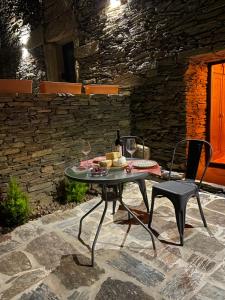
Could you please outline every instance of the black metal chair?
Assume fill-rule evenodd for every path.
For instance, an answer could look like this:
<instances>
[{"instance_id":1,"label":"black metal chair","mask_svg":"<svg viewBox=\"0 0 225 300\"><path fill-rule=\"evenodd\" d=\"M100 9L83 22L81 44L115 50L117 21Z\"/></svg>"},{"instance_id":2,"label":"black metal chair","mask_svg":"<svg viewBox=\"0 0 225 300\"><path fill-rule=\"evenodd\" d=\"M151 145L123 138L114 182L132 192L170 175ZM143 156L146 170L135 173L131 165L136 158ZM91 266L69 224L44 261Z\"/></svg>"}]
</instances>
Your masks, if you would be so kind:
<instances>
[{"instance_id":1,"label":"black metal chair","mask_svg":"<svg viewBox=\"0 0 225 300\"><path fill-rule=\"evenodd\" d=\"M151 208L150 213L148 226L151 227L155 198L158 196L163 196L168 198L172 203L174 207L175 211L177 225L180 236L180 244L183 245L183 236L184 232L186 211L186 207L188 200L192 197L196 197L200 213L204 226L207 227L207 224L203 212L200 201L199 190L201 186L204 176L209 165L212 154L212 149L211 144L204 140L191 139L187 139L181 141L176 144L173 153L172 160L169 173L169 180L174 163L175 155L177 151L178 146L186 146L186 171L184 180L176 181L171 180L153 185L152 190ZM203 151L204 148L204 165L200 179L198 185L195 181L198 169L199 164Z\"/></svg>"}]
</instances>

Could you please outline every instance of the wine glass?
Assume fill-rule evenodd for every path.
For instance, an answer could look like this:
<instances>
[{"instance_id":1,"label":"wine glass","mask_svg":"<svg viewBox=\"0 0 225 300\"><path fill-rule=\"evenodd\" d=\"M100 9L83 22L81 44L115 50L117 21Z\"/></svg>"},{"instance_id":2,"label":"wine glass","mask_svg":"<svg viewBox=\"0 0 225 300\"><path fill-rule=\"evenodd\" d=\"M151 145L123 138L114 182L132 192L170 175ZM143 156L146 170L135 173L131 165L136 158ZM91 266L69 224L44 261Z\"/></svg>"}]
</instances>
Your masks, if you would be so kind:
<instances>
[{"instance_id":1,"label":"wine glass","mask_svg":"<svg viewBox=\"0 0 225 300\"><path fill-rule=\"evenodd\" d=\"M133 155L136 150L136 146L137 147L135 138L128 138L126 141L126 150L129 154L130 152L131 158L132 160L133 156Z\"/></svg>"},{"instance_id":2,"label":"wine glass","mask_svg":"<svg viewBox=\"0 0 225 300\"><path fill-rule=\"evenodd\" d=\"M85 156L85 160L87 163L87 164L86 168L88 169L88 155L91 151L91 147L89 141L85 140L86 139L81 139L80 141L81 151Z\"/></svg>"}]
</instances>

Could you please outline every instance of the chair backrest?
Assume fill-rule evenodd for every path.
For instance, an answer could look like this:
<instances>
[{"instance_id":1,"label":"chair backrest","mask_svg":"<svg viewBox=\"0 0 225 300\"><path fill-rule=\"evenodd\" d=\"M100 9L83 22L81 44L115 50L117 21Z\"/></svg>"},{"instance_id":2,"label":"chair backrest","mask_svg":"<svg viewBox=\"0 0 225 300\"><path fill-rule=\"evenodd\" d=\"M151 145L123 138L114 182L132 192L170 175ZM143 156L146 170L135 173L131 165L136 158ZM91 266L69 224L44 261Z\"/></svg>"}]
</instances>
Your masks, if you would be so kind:
<instances>
[{"instance_id":1,"label":"chair backrest","mask_svg":"<svg viewBox=\"0 0 225 300\"><path fill-rule=\"evenodd\" d=\"M204 140L192 139L184 139L186 140L182 140L176 144L173 153L172 160L170 168L169 177L170 178L171 173L173 166L176 153L179 146L186 145L186 168L185 179L194 180L196 179L198 169L200 160L203 152L204 150L204 156L205 160L204 165L202 172L200 176L200 181L199 186L200 186L204 177L212 156L212 147L210 143Z\"/></svg>"},{"instance_id":2,"label":"chair backrest","mask_svg":"<svg viewBox=\"0 0 225 300\"><path fill-rule=\"evenodd\" d=\"M140 144L142 146L141 149L142 155L141 153L141 158L145 159L145 150L144 139L142 137L136 136L132 136L132 135L130 136L122 136L120 139L122 143L122 154L127 157L130 157L130 154L127 152L126 147L126 141L131 138L134 138L136 142L136 144ZM134 154L135 156L135 153Z\"/></svg>"}]
</instances>

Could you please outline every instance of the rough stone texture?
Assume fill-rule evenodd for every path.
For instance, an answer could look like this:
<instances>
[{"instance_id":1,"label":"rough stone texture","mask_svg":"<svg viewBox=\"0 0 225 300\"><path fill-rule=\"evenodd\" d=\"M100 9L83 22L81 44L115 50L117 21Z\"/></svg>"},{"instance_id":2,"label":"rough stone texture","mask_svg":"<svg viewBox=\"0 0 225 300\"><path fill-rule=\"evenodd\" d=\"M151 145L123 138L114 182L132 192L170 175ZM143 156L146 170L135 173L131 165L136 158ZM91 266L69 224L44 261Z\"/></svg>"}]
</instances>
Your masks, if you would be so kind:
<instances>
[{"instance_id":1,"label":"rough stone texture","mask_svg":"<svg viewBox=\"0 0 225 300\"><path fill-rule=\"evenodd\" d=\"M42 299L51 300L60 300L49 288L49 287L43 284L41 284L38 288L31 292L26 294L23 294L20 298L20 300L44 300Z\"/></svg>"},{"instance_id":2,"label":"rough stone texture","mask_svg":"<svg viewBox=\"0 0 225 300\"><path fill-rule=\"evenodd\" d=\"M14 240L10 240L10 241L0 244L0 255L4 254L17 248L20 244L20 243Z\"/></svg>"},{"instance_id":3,"label":"rough stone texture","mask_svg":"<svg viewBox=\"0 0 225 300\"><path fill-rule=\"evenodd\" d=\"M53 273L61 282L68 290L72 290L75 288L86 286L90 286L94 284L99 278L101 274L105 273L105 271L97 266L94 268L88 268L89 265L90 267L90 260L83 256L79 255L68 255L63 257L60 263L60 266L56 268L54 272Z\"/></svg>"},{"instance_id":4,"label":"rough stone texture","mask_svg":"<svg viewBox=\"0 0 225 300\"><path fill-rule=\"evenodd\" d=\"M38 282L45 276L45 272L41 270L34 270L34 271L27 273L24 274L18 277L13 281L13 285L7 289L2 293L1 298L3 300L7 300L12 298L18 294L22 292L31 286Z\"/></svg>"},{"instance_id":5,"label":"rough stone texture","mask_svg":"<svg viewBox=\"0 0 225 300\"><path fill-rule=\"evenodd\" d=\"M210 299L217 300L221 300L225 299L225 290L213 285L209 283L202 288L197 296L193 297L193 300Z\"/></svg>"},{"instance_id":6,"label":"rough stone texture","mask_svg":"<svg viewBox=\"0 0 225 300\"><path fill-rule=\"evenodd\" d=\"M0 273L2 273L8 275L13 275L31 269L31 264L29 260L25 254L21 252L17 252L15 251L5 256L1 259L0 260Z\"/></svg>"},{"instance_id":7,"label":"rough stone texture","mask_svg":"<svg viewBox=\"0 0 225 300\"><path fill-rule=\"evenodd\" d=\"M161 282L163 281L165 277L162 273L151 267L144 264L140 261L131 256L127 253L121 253L118 258L108 261L109 265L110 265L131 276L131 275L135 278L140 282L148 286L156 286Z\"/></svg>"},{"instance_id":8,"label":"rough stone texture","mask_svg":"<svg viewBox=\"0 0 225 300\"><path fill-rule=\"evenodd\" d=\"M75 291L69 298L68 296L68 300L89 300L89 295L88 291L81 292Z\"/></svg>"},{"instance_id":9,"label":"rough stone texture","mask_svg":"<svg viewBox=\"0 0 225 300\"><path fill-rule=\"evenodd\" d=\"M154 298L144 293L142 289L139 287L130 282L125 282L118 280L114 280L110 278L108 278L102 285L100 290L96 296L95 300L109 300L107 299L115 300L119 299L121 300L125 300L129 299L136 300L142 299L143 300L153 300Z\"/></svg>"},{"instance_id":10,"label":"rough stone texture","mask_svg":"<svg viewBox=\"0 0 225 300\"><path fill-rule=\"evenodd\" d=\"M167 282L165 286L161 291L162 294L170 299L172 299L176 300L181 299L189 293L194 291L201 283L201 274L195 271L189 270L182 273L181 269L177 272L179 273L174 275L171 281Z\"/></svg>"},{"instance_id":11,"label":"rough stone texture","mask_svg":"<svg viewBox=\"0 0 225 300\"><path fill-rule=\"evenodd\" d=\"M172 147L179 140L185 136L202 138L206 138L207 83L208 69L206 63L224 59L225 44L224 39L225 4L221 0L191 1L176 0L171 2L143 1L136 0L122 1L122 5L112 9L109 1L53 1L49 0L44 2L44 24L48 27L43 29L46 35L47 41L75 41L75 55L79 65L76 72L80 81L92 83L117 83L131 92L132 132L145 137L146 143L151 149L152 157L165 165L170 160ZM29 1L14 1L19 4L20 10L10 9L18 6L9 1L4 0L2 5L4 17L1 26L1 35L14 42L8 43L3 42L2 61L0 68L3 77L11 77L16 74L20 78L44 77L43 54L42 45L29 53L32 57L22 61L20 53L22 47L13 41L21 34L23 22L34 27L40 19L39 1L34 1L33 6ZM54 65L56 75L63 71ZM4 65L5 60L10 62L10 67ZM50 57L45 57L47 68ZM24 66L19 68L19 62Z\"/></svg>"},{"instance_id":12,"label":"rough stone texture","mask_svg":"<svg viewBox=\"0 0 225 300\"><path fill-rule=\"evenodd\" d=\"M214 221L214 225L209 224L208 230L197 222L192 208L197 209L197 201L190 201L187 211L187 219L192 220L193 228L185 227L184 247L180 247L170 244L178 239L175 219L165 198L156 201L156 212L153 226L163 231L163 237L160 231L161 242L155 237L156 247L156 254L153 250L150 237L143 238L145 230L127 217L117 204L116 215L111 215L111 204L106 214L106 218L99 235L95 250L95 266L90 268L90 250L102 212L102 208L98 207L95 212L85 219L82 231L82 244L77 237L79 220L83 214L93 207L99 200L99 196L87 202L83 203L67 212L55 212L55 222L42 222L43 217L19 227L10 233L11 240L3 240L0 245L0 270L7 269L10 273L0 273L0 299L38 300L56 300L60 299L77 300L85 300L104 299L111 300L128 299L132 300L141 299L168 299L181 300L224 299L225 251L224 227ZM146 209L136 183L124 186L124 201L143 222L147 225ZM202 206L213 213L219 209L220 203L216 201L219 197L212 194L201 193L203 201ZM146 180L147 193L150 197L152 183ZM161 226L162 221L169 224L168 228ZM30 270L23 269L27 262ZM28 240L24 239L27 232ZM137 238L139 233L142 238ZM174 223L174 229L170 224ZM20 250L14 250L17 246ZM225 215L221 210L221 215Z\"/></svg>"},{"instance_id":13,"label":"rough stone texture","mask_svg":"<svg viewBox=\"0 0 225 300\"><path fill-rule=\"evenodd\" d=\"M207 205L205 206L208 208L212 210L216 210L217 212L221 212L225 211L225 199L223 198L218 198L220 199L216 199L216 200L211 202Z\"/></svg>"},{"instance_id":14,"label":"rough stone texture","mask_svg":"<svg viewBox=\"0 0 225 300\"><path fill-rule=\"evenodd\" d=\"M212 279L223 284L224 286L225 284L225 264L223 264L220 268L213 273L211 277Z\"/></svg>"},{"instance_id":15,"label":"rough stone texture","mask_svg":"<svg viewBox=\"0 0 225 300\"><path fill-rule=\"evenodd\" d=\"M58 235L53 232L51 233L45 234L33 240L27 245L26 250L27 252L32 253L35 258L36 258L38 262L46 267L46 269L51 269L59 265L60 260L62 255L65 255L70 254L74 252L74 249L71 244L68 243L61 239Z\"/></svg>"},{"instance_id":16,"label":"rough stone texture","mask_svg":"<svg viewBox=\"0 0 225 300\"><path fill-rule=\"evenodd\" d=\"M99 51L79 60L81 79L89 81L93 83L98 82L117 83L131 90L132 132L146 137L146 143L151 149L151 155L165 165L171 158L172 146L179 140L185 136L206 137L206 118L207 62L222 59L214 53L225 48L223 37L225 30L223 24L225 17L225 4L221 1L183 1L179 0L167 2L148 0L144 1L132 0L114 9L110 7L109 2L99 1L102 3L96 6L90 1L78 1L80 33L80 47L92 41L99 41ZM192 58L201 54L202 56L196 60ZM186 120L190 129L186 130Z\"/></svg>"},{"instance_id":17,"label":"rough stone texture","mask_svg":"<svg viewBox=\"0 0 225 300\"><path fill-rule=\"evenodd\" d=\"M22 185L24 190L28 192L32 203L36 200L47 207L52 198L56 193L59 183L64 177L64 173L65 167L73 164L83 158L82 154L79 150L79 143L78 139L82 137L89 140L92 148L91 153L92 156L101 155L108 151L111 151L115 139L116 129L121 128L121 134L129 134L130 130L130 122L129 99L125 96L116 96L101 95L91 96L83 95L71 97L63 96L36 96L32 95L6 96L1 95L0 101L3 106L0 112L0 120L2 120L0 127L1 151L1 159L0 163L1 169L0 185L2 192L6 192L7 184L11 175L15 176Z\"/></svg>"},{"instance_id":18,"label":"rough stone texture","mask_svg":"<svg viewBox=\"0 0 225 300\"><path fill-rule=\"evenodd\" d=\"M212 245L212 241L211 238L199 233L187 240L186 244L188 248L190 248L196 251L212 258L214 257L225 248L225 246L221 243L215 239Z\"/></svg>"},{"instance_id":19,"label":"rough stone texture","mask_svg":"<svg viewBox=\"0 0 225 300\"><path fill-rule=\"evenodd\" d=\"M220 224L220 226L225 227L225 220L223 214L219 213L216 212L211 210L205 209L204 214L208 221L208 223L213 224ZM193 216L197 219L200 219L200 215L198 209L194 208L191 208L192 211L191 212Z\"/></svg>"}]
</instances>

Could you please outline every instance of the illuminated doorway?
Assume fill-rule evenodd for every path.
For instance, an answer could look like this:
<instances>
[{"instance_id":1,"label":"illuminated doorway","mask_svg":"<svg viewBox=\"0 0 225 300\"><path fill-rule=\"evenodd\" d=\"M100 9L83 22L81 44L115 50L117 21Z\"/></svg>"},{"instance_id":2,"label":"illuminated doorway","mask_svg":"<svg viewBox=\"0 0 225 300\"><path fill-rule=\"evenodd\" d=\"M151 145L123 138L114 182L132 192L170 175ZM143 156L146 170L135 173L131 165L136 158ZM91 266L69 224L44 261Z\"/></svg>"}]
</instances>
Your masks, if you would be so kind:
<instances>
[{"instance_id":1,"label":"illuminated doorway","mask_svg":"<svg viewBox=\"0 0 225 300\"><path fill-rule=\"evenodd\" d=\"M210 141L212 145L213 149L213 154L212 163L225 164L225 62L218 64L212 64L210 68L211 72L210 71L211 77L211 90L210 97L211 95L210 108Z\"/></svg>"}]
</instances>

